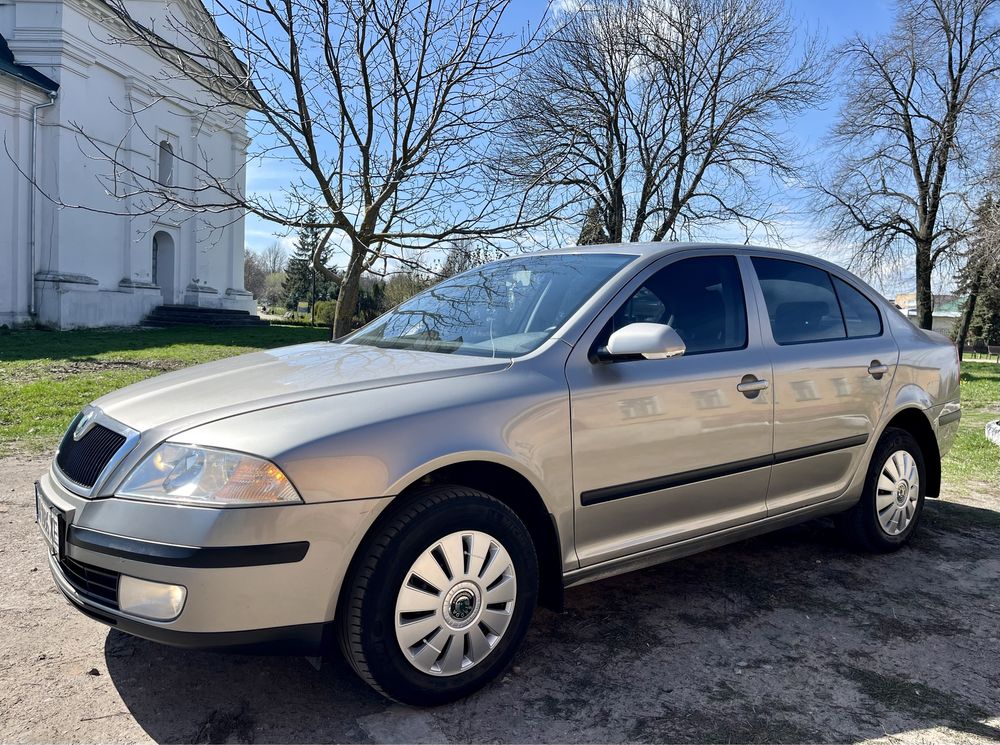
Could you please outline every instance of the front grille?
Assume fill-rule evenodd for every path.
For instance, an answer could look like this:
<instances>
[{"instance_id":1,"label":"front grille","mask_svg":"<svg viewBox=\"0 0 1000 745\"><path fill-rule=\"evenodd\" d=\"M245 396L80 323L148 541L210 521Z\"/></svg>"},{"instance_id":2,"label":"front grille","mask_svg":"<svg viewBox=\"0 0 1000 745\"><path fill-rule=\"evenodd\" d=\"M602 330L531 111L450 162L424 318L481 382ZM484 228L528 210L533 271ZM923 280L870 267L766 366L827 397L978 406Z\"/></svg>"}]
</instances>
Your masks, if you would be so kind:
<instances>
[{"instance_id":1,"label":"front grille","mask_svg":"<svg viewBox=\"0 0 1000 745\"><path fill-rule=\"evenodd\" d=\"M118 589L119 573L79 562L67 556L60 559L59 564L64 576L77 592L88 599L117 610L118 606Z\"/></svg>"},{"instance_id":2,"label":"front grille","mask_svg":"<svg viewBox=\"0 0 1000 745\"><path fill-rule=\"evenodd\" d=\"M59 468L67 477L76 483L88 488L93 487L99 475L126 441L126 436L98 424L94 425L80 440L74 440L73 434L76 424L75 420L61 442L56 459Z\"/></svg>"}]
</instances>

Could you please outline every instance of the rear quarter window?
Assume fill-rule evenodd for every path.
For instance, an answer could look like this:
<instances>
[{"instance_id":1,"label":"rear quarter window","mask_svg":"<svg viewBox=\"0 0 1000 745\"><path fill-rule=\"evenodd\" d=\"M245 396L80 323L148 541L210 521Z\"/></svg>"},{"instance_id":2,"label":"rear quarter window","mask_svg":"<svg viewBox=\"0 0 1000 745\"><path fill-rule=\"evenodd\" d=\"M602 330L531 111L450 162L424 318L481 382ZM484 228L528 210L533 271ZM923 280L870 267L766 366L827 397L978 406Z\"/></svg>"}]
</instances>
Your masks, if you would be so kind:
<instances>
[{"instance_id":1,"label":"rear quarter window","mask_svg":"<svg viewBox=\"0 0 1000 745\"><path fill-rule=\"evenodd\" d=\"M875 305L860 292L850 285L837 277L833 277L833 284L841 305L848 338L858 338L878 336L882 331L882 324L881 317Z\"/></svg>"}]
</instances>

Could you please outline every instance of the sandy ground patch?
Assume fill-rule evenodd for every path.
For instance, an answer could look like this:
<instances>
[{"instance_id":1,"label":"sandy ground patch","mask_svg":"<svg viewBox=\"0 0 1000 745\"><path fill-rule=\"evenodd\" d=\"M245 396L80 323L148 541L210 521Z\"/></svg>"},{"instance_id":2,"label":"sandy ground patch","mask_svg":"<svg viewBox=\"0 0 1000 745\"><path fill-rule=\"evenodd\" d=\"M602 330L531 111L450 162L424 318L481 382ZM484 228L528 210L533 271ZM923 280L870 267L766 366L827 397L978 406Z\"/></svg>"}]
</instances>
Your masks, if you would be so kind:
<instances>
[{"instance_id":1,"label":"sandy ground patch","mask_svg":"<svg viewBox=\"0 0 1000 745\"><path fill-rule=\"evenodd\" d=\"M924 523L911 546L891 556L862 556L842 546L829 522L818 521L694 557L571 590L564 615L540 610L514 668L504 679L463 702L427 711L388 704L335 660L317 671L303 659L253 657L181 651L132 638L83 617L64 602L53 586L33 520L32 481L47 465L42 457L0 459L0 621L0 741L37 742L479 742L801 742L883 741L917 743L998 741L1000 733L1000 494L928 501Z\"/></svg>"}]
</instances>

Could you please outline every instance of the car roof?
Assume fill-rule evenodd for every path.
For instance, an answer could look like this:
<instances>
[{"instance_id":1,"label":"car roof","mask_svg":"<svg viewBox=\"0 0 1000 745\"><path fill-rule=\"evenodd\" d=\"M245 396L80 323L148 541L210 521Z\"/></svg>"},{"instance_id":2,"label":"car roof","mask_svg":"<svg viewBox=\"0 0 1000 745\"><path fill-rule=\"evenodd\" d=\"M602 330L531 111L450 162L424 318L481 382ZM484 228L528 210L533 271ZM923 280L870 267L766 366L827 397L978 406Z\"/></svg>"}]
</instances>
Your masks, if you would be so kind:
<instances>
[{"instance_id":1,"label":"car roof","mask_svg":"<svg viewBox=\"0 0 1000 745\"><path fill-rule=\"evenodd\" d=\"M615 243L584 245L571 245L559 248L542 250L532 253L545 254L611 253L647 257L656 257L682 251L717 251L721 249L741 253L759 253L763 252L790 257L798 257L810 260L823 260L809 254L771 247L743 244L730 244L714 242L639 242L635 243Z\"/></svg>"},{"instance_id":2,"label":"car roof","mask_svg":"<svg viewBox=\"0 0 1000 745\"><path fill-rule=\"evenodd\" d=\"M586 253L617 254L647 261L652 261L678 252L717 252L721 250L735 254L750 254L803 262L828 271L837 276L850 279L853 283L862 285L872 296L882 301L889 302L879 292L847 269L829 260L813 255L785 249L755 245L691 241L693 242L664 242L614 243L579 246L569 246L553 249L548 249L521 255L574 254ZM508 258L517 258L517 254Z\"/></svg>"},{"instance_id":3,"label":"car roof","mask_svg":"<svg viewBox=\"0 0 1000 745\"><path fill-rule=\"evenodd\" d=\"M844 268L817 256L790 250L756 245L740 244L730 244L715 242L643 242L641 243L614 243L579 246L567 246L559 248L542 250L528 255L597 253L608 254L617 254L648 258L657 258L682 251L687 252L702 250L716 252L720 250L730 251L734 253L744 253L761 254L794 260L801 260L843 272Z\"/></svg>"}]
</instances>

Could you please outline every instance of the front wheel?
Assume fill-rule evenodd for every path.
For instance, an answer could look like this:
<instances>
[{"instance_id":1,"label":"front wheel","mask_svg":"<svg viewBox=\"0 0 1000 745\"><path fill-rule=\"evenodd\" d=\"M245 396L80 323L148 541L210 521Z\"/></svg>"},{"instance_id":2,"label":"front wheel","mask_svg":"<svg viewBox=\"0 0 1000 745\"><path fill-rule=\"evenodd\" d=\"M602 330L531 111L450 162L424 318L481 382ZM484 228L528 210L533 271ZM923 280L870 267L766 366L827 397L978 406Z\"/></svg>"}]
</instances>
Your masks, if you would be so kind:
<instances>
[{"instance_id":1,"label":"front wheel","mask_svg":"<svg viewBox=\"0 0 1000 745\"><path fill-rule=\"evenodd\" d=\"M857 505L839 518L838 523L851 540L866 550L883 553L896 550L906 543L917 528L925 500L926 471L922 450L911 434L903 429L889 428L885 432L873 452L862 495Z\"/></svg>"},{"instance_id":2,"label":"front wheel","mask_svg":"<svg viewBox=\"0 0 1000 745\"><path fill-rule=\"evenodd\" d=\"M514 512L503 503L479 491L458 487L432 487L413 496L392 513L360 551L340 609L340 642L346 659L364 680L389 697L406 704L433 705L449 702L475 691L505 671L523 639L536 603L538 587L538 564L529 532Z\"/></svg>"}]
</instances>

